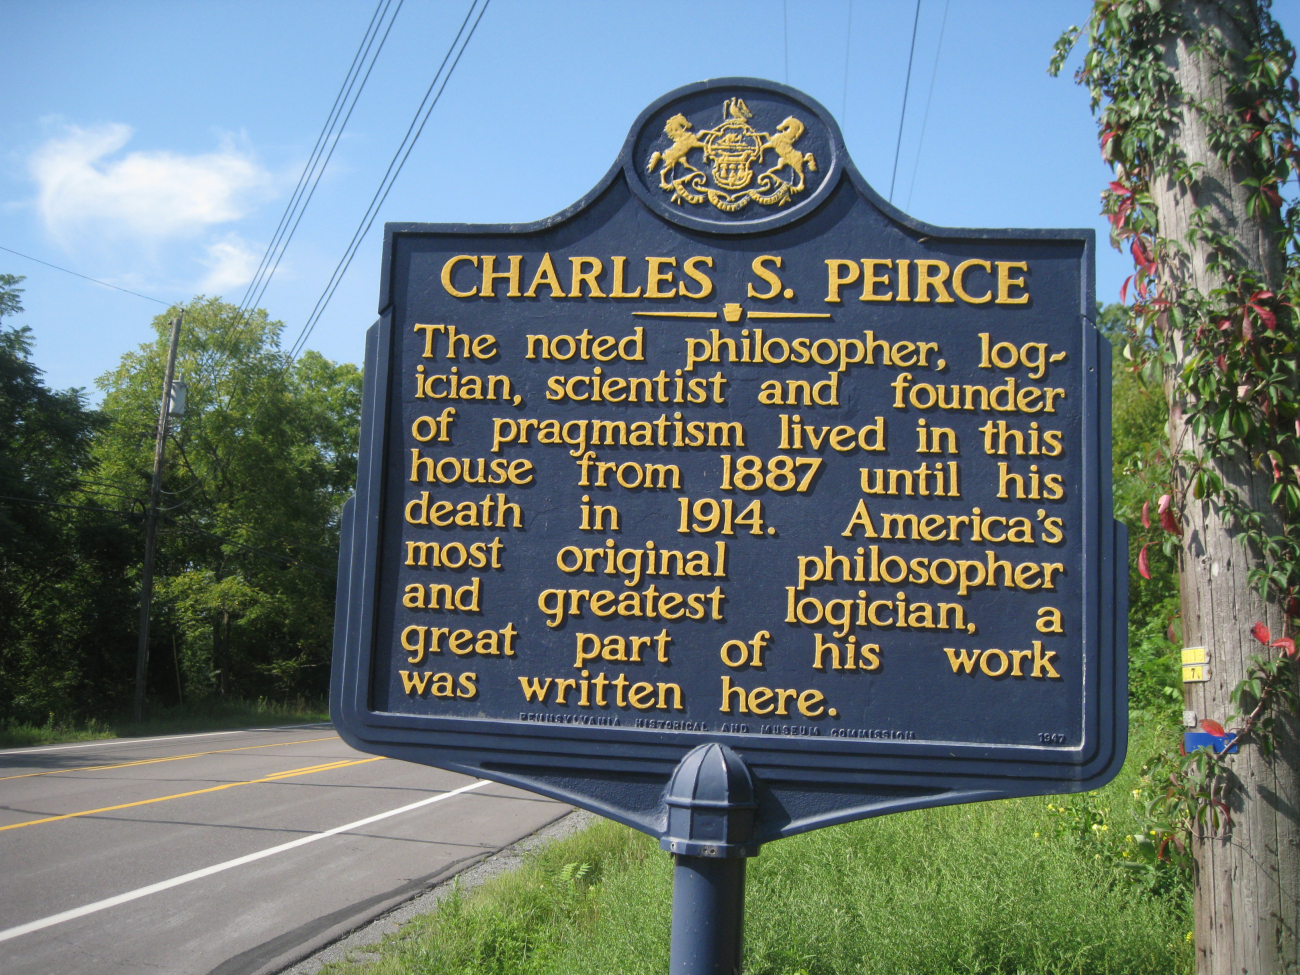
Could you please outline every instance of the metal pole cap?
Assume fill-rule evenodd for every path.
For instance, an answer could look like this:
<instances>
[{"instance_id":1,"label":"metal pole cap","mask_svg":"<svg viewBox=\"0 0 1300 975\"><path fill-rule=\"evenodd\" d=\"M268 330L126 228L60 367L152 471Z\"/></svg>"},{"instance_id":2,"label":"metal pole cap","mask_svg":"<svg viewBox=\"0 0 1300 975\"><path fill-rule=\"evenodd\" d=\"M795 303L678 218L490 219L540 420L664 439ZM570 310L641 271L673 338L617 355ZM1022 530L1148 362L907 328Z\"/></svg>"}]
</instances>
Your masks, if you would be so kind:
<instances>
[{"instance_id":1,"label":"metal pole cap","mask_svg":"<svg viewBox=\"0 0 1300 975\"><path fill-rule=\"evenodd\" d=\"M667 824L660 841L661 848L677 855L726 858L751 856L757 852L757 844L751 841L756 804L752 776L744 761L729 747L715 743L697 746L682 758L669 781L664 798L668 811Z\"/></svg>"}]
</instances>

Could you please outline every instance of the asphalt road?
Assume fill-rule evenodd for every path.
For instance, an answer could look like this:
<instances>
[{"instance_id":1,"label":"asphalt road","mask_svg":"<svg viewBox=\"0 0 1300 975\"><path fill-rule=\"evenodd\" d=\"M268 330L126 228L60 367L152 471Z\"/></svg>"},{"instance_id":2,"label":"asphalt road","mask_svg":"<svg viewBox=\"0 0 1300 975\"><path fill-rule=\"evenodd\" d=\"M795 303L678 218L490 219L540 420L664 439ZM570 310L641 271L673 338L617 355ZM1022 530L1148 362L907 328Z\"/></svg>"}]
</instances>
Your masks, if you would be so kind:
<instances>
[{"instance_id":1,"label":"asphalt road","mask_svg":"<svg viewBox=\"0 0 1300 975\"><path fill-rule=\"evenodd\" d=\"M570 807L522 791L448 772L359 754L344 744L329 726L319 725L146 739L121 740L0 752L0 971L7 975L174 975L251 975L275 972L365 921L567 813Z\"/></svg>"}]
</instances>

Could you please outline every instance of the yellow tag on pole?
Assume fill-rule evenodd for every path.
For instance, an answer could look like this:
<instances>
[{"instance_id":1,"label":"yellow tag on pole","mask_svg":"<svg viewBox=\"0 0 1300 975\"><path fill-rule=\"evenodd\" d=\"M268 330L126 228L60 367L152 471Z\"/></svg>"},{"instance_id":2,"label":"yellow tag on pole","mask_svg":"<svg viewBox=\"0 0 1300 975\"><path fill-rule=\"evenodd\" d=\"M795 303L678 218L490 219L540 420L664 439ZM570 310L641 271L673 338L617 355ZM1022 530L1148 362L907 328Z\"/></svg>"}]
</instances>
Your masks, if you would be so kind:
<instances>
[{"instance_id":1,"label":"yellow tag on pole","mask_svg":"<svg viewBox=\"0 0 1300 975\"><path fill-rule=\"evenodd\" d=\"M1207 652L1205 647L1188 647L1181 650L1181 663L1184 665L1206 663L1208 659Z\"/></svg>"},{"instance_id":2,"label":"yellow tag on pole","mask_svg":"<svg viewBox=\"0 0 1300 975\"><path fill-rule=\"evenodd\" d=\"M1185 665L1182 669L1184 683L1205 682L1209 681L1209 668L1203 664L1193 664L1189 665Z\"/></svg>"}]
</instances>

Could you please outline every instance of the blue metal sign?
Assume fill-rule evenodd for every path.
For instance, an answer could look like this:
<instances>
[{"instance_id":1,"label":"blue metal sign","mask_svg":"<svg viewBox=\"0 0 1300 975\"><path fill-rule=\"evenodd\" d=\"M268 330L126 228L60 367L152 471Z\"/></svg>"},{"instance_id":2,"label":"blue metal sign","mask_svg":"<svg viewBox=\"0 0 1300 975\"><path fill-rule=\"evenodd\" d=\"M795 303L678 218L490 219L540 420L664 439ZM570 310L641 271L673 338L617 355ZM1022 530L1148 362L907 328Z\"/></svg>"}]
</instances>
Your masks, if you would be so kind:
<instances>
[{"instance_id":1,"label":"blue metal sign","mask_svg":"<svg viewBox=\"0 0 1300 975\"><path fill-rule=\"evenodd\" d=\"M833 119L805 94L769 82L725 78L673 91L634 123L617 164L586 198L557 216L529 225L386 225L379 320L368 332L357 496L344 513L331 710L342 736L360 750L469 772L570 801L659 836L666 830L668 780L686 752L710 742L729 746L753 775L753 843L852 819L915 807L1096 788L1118 772L1126 745L1124 534L1110 516L1109 346L1094 328L1092 230L957 230L918 223L880 198L853 168Z\"/></svg>"}]
</instances>

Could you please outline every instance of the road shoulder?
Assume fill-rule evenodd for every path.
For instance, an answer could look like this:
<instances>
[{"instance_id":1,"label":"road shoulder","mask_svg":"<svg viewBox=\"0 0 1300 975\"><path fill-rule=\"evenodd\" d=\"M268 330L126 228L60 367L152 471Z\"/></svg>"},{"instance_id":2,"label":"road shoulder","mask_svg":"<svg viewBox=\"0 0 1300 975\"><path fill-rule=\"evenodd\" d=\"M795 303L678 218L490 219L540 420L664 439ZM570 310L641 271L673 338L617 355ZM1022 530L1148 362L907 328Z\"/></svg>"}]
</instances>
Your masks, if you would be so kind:
<instances>
[{"instance_id":1,"label":"road shoulder","mask_svg":"<svg viewBox=\"0 0 1300 975\"><path fill-rule=\"evenodd\" d=\"M225 964L208 975L235 975L236 971L253 975L316 975L325 965L354 958L365 962L369 949L377 948L383 938L399 931L401 927L416 917L434 912L458 880L463 892L471 891L487 881L520 866L529 851L582 830L600 817L581 810L573 810L528 836L462 869L446 871L434 878L418 882L414 890L394 891L392 896L360 913L350 915L345 922L298 943L292 958L277 957L271 965L255 968L241 967L227 971Z\"/></svg>"}]
</instances>

